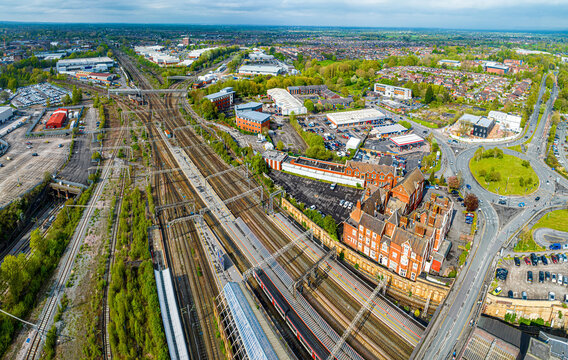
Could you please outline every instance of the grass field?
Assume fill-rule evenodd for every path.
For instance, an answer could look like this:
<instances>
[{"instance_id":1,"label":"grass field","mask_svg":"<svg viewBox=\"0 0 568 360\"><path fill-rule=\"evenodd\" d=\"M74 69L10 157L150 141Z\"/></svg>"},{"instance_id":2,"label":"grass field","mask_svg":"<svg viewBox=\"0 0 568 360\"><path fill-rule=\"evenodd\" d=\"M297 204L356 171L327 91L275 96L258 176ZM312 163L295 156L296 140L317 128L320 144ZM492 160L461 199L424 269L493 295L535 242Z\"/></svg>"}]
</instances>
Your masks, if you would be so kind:
<instances>
[{"instance_id":1,"label":"grass field","mask_svg":"<svg viewBox=\"0 0 568 360\"><path fill-rule=\"evenodd\" d=\"M516 145L512 146L506 148L508 149L522 153L523 152L521 146L522 145Z\"/></svg>"},{"instance_id":2,"label":"grass field","mask_svg":"<svg viewBox=\"0 0 568 360\"><path fill-rule=\"evenodd\" d=\"M539 181L537 175L531 167L525 167L521 165L522 160L514 156L505 154L502 159L496 158L483 158L477 161L473 158L470 161L470 170L478 182L486 189L491 192L502 195L524 195L529 194L537 190L539 185ZM500 173L500 180L488 182L480 173L484 171L487 173L494 171ZM529 185L520 186L520 180L522 177L525 182L531 177L533 184Z\"/></svg>"},{"instance_id":3,"label":"grass field","mask_svg":"<svg viewBox=\"0 0 568 360\"><path fill-rule=\"evenodd\" d=\"M557 210L550 212L546 214L540 219L538 221L532 228L533 230L539 228L548 228L566 232L568 232L568 209L563 209L561 210Z\"/></svg>"}]
</instances>

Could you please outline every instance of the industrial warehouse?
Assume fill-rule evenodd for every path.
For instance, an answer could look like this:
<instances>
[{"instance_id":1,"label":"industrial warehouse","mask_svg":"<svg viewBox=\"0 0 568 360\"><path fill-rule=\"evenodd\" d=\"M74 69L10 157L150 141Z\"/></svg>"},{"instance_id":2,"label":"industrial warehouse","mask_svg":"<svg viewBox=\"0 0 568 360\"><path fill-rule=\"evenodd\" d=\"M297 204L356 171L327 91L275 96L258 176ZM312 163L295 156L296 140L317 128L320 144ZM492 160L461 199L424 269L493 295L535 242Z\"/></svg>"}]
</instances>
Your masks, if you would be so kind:
<instances>
[{"instance_id":1,"label":"industrial warehouse","mask_svg":"<svg viewBox=\"0 0 568 360\"><path fill-rule=\"evenodd\" d=\"M291 115L293 112L295 115L308 113L306 107L296 98L284 89L280 88L275 88L267 90L267 94L269 98L273 100L277 107L279 115Z\"/></svg>"},{"instance_id":2,"label":"industrial warehouse","mask_svg":"<svg viewBox=\"0 0 568 360\"><path fill-rule=\"evenodd\" d=\"M386 115L380 111L375 109L361 109L363 110L345 111L346 112L328 113L327 118L332 124L332 128L338 128L338 129L358 126L365 125L369 125L378 124L386 119Z\"/></svg>"},{"instance_id":3,"label":"industrial warehouse","mask_svg":"<svg viewBox=\"0 0 568 360\"><path fill-rule=\"evenodd\" d=\"M84 58L68 59L64 59L57 61L56 68L58 73L73 73L77 71L86 71L101 72L105 72L112 68L115 64L114 60L108 57L99 57L95 58Z\"/></svg>"}]
</instances>

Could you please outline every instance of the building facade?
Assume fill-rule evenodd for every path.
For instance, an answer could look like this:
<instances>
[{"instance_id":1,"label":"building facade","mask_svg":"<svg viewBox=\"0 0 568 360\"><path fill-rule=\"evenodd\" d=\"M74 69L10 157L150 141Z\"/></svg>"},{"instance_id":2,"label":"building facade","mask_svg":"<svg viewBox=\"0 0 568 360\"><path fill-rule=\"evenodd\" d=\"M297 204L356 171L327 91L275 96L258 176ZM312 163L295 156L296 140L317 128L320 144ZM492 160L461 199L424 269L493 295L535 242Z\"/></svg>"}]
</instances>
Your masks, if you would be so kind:
<instances>
[{"instance_id":1,"label":"building facade","mask_svg":"<svg viewBox=\"0 0 568 360\"><path fill-rule=\"evenodd\" d=\"M62 109L60 108L55 111L50 117L47 122L45 128L48 129L53 129L62 128L67 118L68 110L66 109Z\"/></svg>"},{"instance_id":2,"label":"building facade","mask_svg":"<svg viewBox=\"0 0 568 360\"><path fill-rule=\"evenodd\" d=\"M400 99L404 100L412 98L412 93L411 89L384 84L379 83L375 83L374 88L375 92L382 96Z\"/></svg>"},{"instance_id":3,"label":"building facade","mask_svg":"<svg viewBox=\"0 0 568 360\"><path fill-rule=\"evenodd\" d=\"M238 128L248 132L257 133L261 133L265 132L269 130L270 122L270 115L261 112L248 110L246 111L236 111L236 124Z\"/></svg>"},{"instance_id":4,"label":"building facade","mask_svg":"<svg viewBox=\"0 0 568 360\"><path fill-rule=\"evenodd\" d=\"M231 87L227 87L218 92L204 96L213 103L214 103L218 110L224 110L229 108L233 105L234 99L234 95L235 93Z\"/></svg>"}]
</instances>

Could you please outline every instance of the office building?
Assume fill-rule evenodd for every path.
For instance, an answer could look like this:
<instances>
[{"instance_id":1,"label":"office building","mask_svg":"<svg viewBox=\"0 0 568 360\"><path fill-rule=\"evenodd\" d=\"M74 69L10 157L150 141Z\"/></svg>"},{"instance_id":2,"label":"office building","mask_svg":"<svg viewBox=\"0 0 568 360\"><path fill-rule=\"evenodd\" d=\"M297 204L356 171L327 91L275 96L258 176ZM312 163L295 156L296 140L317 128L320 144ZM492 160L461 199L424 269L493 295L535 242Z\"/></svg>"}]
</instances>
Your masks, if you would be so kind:
<instances>
[{"instance_id":1,"label":"office building","mask_svg":"<svg viewBox=\"0 0 568 360\"><path fill-rule=\"evenodd\" d=\"M249 102L247 103L235 105L235 112L244 111L262 111L262 103L254 102Z\"/></svg>"},{"instance_id":2,"label":"office building","mask_svg":"<svg viewBox=\"0 0 568 360\"><path fill-rule=\"evenodd\" d=\"M382 96L400 99L403 100L412 99L412 93L411 89L378 83L375 83L374 88L375 92Z\"/></svg>"},{"instance_id":3,"label":"office building","mask_svg":"<svg viewBox=\"0 0 568 360\"><path fill-rule=\"evenodd\" d=\"M233 105L234 97L235 92L234 92L232 87L228 87L223 89L218 92L204 96L209 100L216 105L218 110L223 110L228 108Z\"/></svg>"},{"instance_id":4,"label":"office building","mask_svg":"<svg viewBox=\"0 0 568 360\"><path fill-rule=\"evenodd\" d=\"M235 120L237 127L245 131L256 133L262 133L268 131L270 123L270 115L257 111L244 110L246 111L237 111Z\"/></svg>"}]
</instances>

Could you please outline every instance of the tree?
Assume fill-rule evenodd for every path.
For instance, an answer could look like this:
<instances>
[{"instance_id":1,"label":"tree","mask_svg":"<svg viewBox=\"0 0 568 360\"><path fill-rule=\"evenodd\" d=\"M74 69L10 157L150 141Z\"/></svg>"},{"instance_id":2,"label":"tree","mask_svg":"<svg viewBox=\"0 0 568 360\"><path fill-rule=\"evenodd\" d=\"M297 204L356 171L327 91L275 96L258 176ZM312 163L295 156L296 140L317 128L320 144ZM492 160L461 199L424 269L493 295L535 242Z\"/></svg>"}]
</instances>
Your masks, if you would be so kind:
<instances>
[{"instance_id":1,"label":"tree","mask_svg":"<svg viewBox=\"0 0 568 360\"><path fill-rule=\"evenodd\" d=\"M71 99L68 94L65 94L65 95L62 100L62 103L65 105L67 105L71 103Z\"/></svg>"},{"instance_id":2,"label":"tree","mask_svg":"<svg viewBox=\"0 0 568 360\"><path fill-rule=\"evenodd\" d=\"M78 104L82 99L82 91L75 86L74 85L72 92L72 103L74 104Z\"/></svg>"},{"instance_id":3,"label":"tree","mask_svg":"<svg viewBox=\"0 0 568 360\"><path fill-rule=\"evenodd\" d=\"M284 143L280 140L278 141L276 146L277 150L282 151L284 148Z\"/></svg>"},{"instance_id":4,"label":"tree","mask_svg":"<svg viewBox=\"0 0 568 360\"><path fill-rule=\"evenodd\" d=\"M98 151L94 151L96 152L93 152L92 156L92 160L97 161L97 162L101 161L102 157L100 153Z\"/></svg>"},{"instance_id":5,"label":"tree","mask_svg":"<svg viewBox=\"0 0 568 360\"><path fill-rule=\"evenodd\" d=\"M452 176L448 178L448 186L453 189L456 189L460 187L460 182L457 176Z\"/></svg>"},{"instance_id":6,"label":"tree","mask_svg":"<svg viewBox=\"0 0 568 360\"><path fill-rule=\"evenodd\" d=\"M424 98L424 103L426 104L430 104L434 99L434 94L433 89L431 85L429 85L426 91Z\"/></svg>"},{"instance_id":7,"label":"tree","mask_svg":"<svg viewBox=\"0 0 568 360\"><path fill-rule=\"evenodd\" d=\"M525 181L523 177L520 177L519 182L520 187L524 187L525 185Z\"/></svg>"},{"instance_id":8,"label":"tree","mask_svg":"<svg viewBox=\"0 0 568 360\"><path fill-rule=\"evenodd\" d=\"M107 57L112 58L113 57L113 53L112 50L108 50L107 55Z\"/></svg>"},{"instance_id":9,"label":"tree","mask_svg":"<svg viewBox=\"0 0 568 360\"><path fill-rule=\"evenodd\" d=\"M306 99L304 103L304 105L309 112L314 112L315 108L313 101L309 99Z\"/></svg>"},{"instance_id":10,"label":"tree","mask_svg":"<svg viewBox=\"0 0 568 360\"><path fill-rule=\"evenodd\" d=\"M478 208L479 204L479 200L478 200L477 196L472 193L468 193L465 197L464 199L464 203L467 211L474 211Z\"/></svg>"},{"instance_id":11,"label":"tree","mask_svg":"<svg viewBox=\"0 0 568 360\"><path fill-rule=\"evenodd\" d=\"M430 175L429 179L429 183L432 184L433 184L437 181L436 180L434 172L433 171Z\"/></svg>"}]
</instances>

